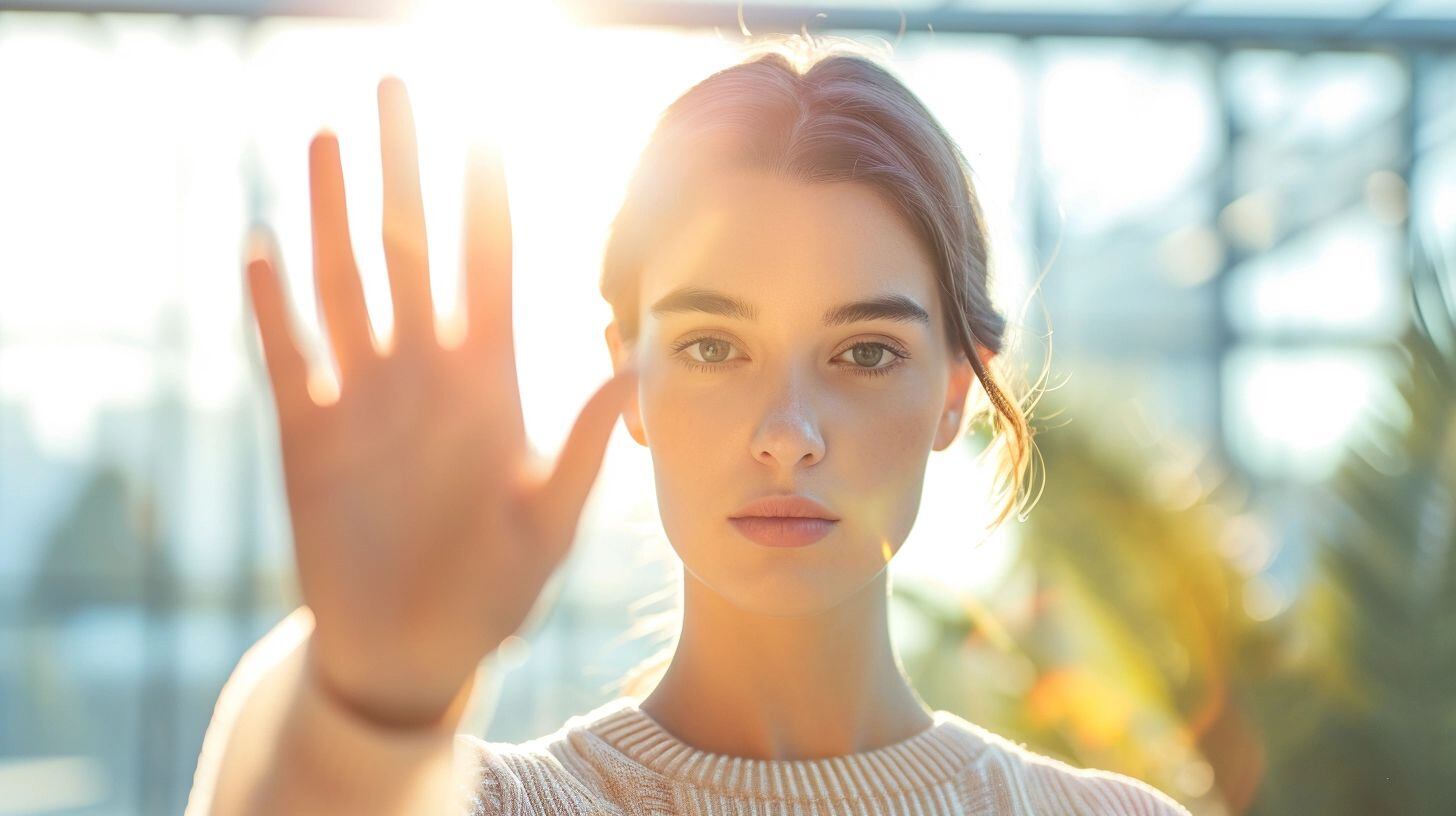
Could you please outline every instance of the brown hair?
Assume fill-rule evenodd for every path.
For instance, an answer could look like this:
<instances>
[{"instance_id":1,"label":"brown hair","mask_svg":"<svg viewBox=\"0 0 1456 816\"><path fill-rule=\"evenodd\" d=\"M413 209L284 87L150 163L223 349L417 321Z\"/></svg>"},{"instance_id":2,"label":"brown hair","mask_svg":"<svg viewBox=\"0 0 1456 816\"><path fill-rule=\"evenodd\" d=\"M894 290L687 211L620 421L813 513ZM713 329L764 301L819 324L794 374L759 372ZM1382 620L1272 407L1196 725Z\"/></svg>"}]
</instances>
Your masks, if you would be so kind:
<instances>
[{"instance_id":1,"label":"brown hair","mask_svg":"<svg viewBox=\"0 0 1456 816\"><path fill-rule=\"evenodd\" d=\"M805 182L857 181L872 186L905 218L931 252L946 315L947 342L965 352L985 393L985 402L969 412L968 422L988 419L1001 454L994 486L1002 508L988 527L988 533L1025 505L1029 494L1021 488L1034 452L1030 415L1036 396L1023 407L1001 384L1010 378L1006 317L991 302L988 232L966 158L921 100L856 42L835 38L808 39L795 37L765 39L749 48L751 56L702 80L676 99L662 114L635 171L606 246L600 292L611 306L624 344L634 342L638 333L639 273L658 236L671 229L707 172L722 168L764 170ZM997 353L989 370L975 353L978 345Z\"/></svg>"}]
</instances>

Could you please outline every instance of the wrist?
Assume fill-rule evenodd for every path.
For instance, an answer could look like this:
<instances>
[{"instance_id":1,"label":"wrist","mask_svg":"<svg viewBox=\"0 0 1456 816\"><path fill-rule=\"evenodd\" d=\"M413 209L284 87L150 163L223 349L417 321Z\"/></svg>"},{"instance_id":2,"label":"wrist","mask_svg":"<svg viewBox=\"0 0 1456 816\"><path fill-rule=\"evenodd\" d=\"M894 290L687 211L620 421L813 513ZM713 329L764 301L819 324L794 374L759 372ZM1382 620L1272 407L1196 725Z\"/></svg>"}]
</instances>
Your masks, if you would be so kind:
<instances>
[{"instance_id":1,"label":"wrist","mask_svg":"<svg viewBox=\"0 0 1456 816\"><path fill-rule=\"evenodd\" d=\"M306 679L320 697L349 717L375 729L397 732L414 732L451 731L462 718L473 688L475 675L471 672L452 698L445 705L431 704L392 703L379 700L370 700L348 690L332 679L320 660L314 645L311 641L306 649L304 674Z\"/></svg>"}]
</instances>

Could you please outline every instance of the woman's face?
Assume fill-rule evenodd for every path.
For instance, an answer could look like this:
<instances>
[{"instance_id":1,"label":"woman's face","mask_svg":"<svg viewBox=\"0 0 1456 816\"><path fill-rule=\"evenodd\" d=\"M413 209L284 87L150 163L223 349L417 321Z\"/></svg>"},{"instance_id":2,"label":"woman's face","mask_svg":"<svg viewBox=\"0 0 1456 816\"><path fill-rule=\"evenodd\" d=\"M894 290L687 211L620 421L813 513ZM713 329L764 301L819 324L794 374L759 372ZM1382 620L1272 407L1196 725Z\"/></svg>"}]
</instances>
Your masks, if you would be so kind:
<instances>
[{"instance_id":1,"label":"woman's face","mask_svg":"<svg viewBox=\"0 0 1456 816\"><path fill-rule=\"evenodd\" d=\"M619 344L612 326L607 333L614 355L635 351L640 374L637 397L623 414L630 432L652 455L660 511L669 541L694 577L736 606L765 615L804 615L832 608L880 574L905 539L917 514L928 453L953 442L973 372L963 356L949 348L932 260L900 217L867 184L804 183L760 172L719 176L700 196L642 272L639 337L634 350ZM745 503L768 494L798 493L824 505L839 519L822 538L804 547L771 547L747 537L730 519ZM883 307L844 310L866 300Z\"/></svg>"}]
</instances>

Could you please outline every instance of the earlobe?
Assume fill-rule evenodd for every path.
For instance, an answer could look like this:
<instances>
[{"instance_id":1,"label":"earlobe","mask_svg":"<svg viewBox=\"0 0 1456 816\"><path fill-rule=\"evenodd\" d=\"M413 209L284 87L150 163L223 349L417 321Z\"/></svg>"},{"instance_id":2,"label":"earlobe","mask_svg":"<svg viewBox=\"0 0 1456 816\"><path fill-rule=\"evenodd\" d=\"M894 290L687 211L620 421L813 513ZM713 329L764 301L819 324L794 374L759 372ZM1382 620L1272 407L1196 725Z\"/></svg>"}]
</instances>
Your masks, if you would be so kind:
<instances>
[{"instance_id":1,"label":"earlobe","mask_svg":"<svg viewBox=\"0 0 1456 816\"><path fill-rule=\"evenodd\" d=\"M637 395L634 391L623 408L622 413L624 424L632 438L640 445L644 447L648 446L641 418L640 409Z\"/></svg>"},{"instance_id":2,"label":"earlobe","mask_svg":"<svg viewBox=\"0 0 1456 816\"><path fill-rule=\"evenodd\" d=\"M943 406L939 425L932 450L940 451L949 447L960 435L963 413L971 385L975 378L975 372L968 358L962 354L952 365L948 383L946 401ZM995 356L977 345L977 350L983 365L988 365L990 357Z\"/></svg>"},{"instance_id":3,"label":"earlobe","mask_svg":"<svg viewBox=\"0 0 1456 816\"><path fill-rule=\"evenodd\" d=\"M648 447L641 417L640 405L635 387L622 408L623 422L632 438L641 446ZM613 319L604 330L604 337L607 343L612 361L614 372L622 370L632 352L632 346L623 342L617 322Z\"/></svg>"},{"instance_id":4,"label":"earlobe","mask_svg":"<svg viewBox=\"0 0 1456 816\"><path fill-rule=\"evenodd\" d=\"M958 438L960 430L960 410L952 410L944 413L933 447L933 451L941 451L946 449Z\"/></svg>"}]
</instances>

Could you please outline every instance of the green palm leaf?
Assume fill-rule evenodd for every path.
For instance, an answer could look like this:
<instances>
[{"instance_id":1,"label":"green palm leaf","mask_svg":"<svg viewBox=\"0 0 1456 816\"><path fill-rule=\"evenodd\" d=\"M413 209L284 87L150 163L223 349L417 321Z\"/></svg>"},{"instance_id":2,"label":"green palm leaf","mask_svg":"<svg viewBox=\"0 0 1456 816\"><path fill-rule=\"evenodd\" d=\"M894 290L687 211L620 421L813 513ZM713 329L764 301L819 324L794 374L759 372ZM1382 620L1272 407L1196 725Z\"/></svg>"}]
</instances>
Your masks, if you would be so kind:
<instances>
[{"instance_id":1,"label":"green palm leaf","mask_svg":"<svg viewBox=\"0 0 1456 816\"><path fill-rule=\"evenodd\" d=\"M1398 374L1389 406L1369 420L1368 428L1350 452L1329 488L1310 586L1297 612L1297 630L1310 644L1294 674L1314 682L1323 726L1315 740L1274 754L1260 812L1294 812L1301 794L1327 786L1333 769L1339 769L1345 802L1335 813L1451 814L1456 808L1456 566L1456 304L1449 265L1421 253L1411 275L1412 320L1397 349Z\"/></svg>"}]
</instances>

